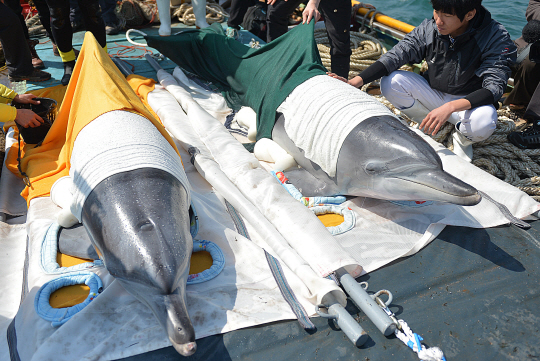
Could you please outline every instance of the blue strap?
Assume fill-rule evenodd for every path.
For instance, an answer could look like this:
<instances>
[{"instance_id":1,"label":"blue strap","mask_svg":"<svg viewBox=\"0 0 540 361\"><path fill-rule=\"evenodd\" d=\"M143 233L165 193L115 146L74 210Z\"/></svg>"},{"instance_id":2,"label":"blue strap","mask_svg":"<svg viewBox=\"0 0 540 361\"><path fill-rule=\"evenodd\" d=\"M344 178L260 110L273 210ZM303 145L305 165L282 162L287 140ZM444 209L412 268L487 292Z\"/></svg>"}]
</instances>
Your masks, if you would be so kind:
<instances>
[{"instance_id":1,"label":"blue strap","mask_svg":"<svg viewBox=\"0 0 540 361\"><path fill-rule=\"evenodd\" d=\"M315 325L311 322L307 313L301 304L299 303L294 294L284 275L279 261L265 250L265 254L269 267L282 295L291 308L292 311L296 316L301 326L305 329L311 331L316 329ZM225 199L225 204L230 215L235 225L237 232L250 240L249 234L248 234L243 220L232 205Z\"/></svg>"},{"instance_id":2,"label":"blue strap","mask_svg":"<svg viewBox=\"0 0 540 361\"><path fill-rule=\"evenodd\" d=\"M278 285L278 287L283 297L290 306L292 311L296 316L301 326L308 331L315 331L316 327L311 321L306 311L298 301L295 295L289 285L283 273L283 271L279 261L265 250L265 255L271 271Z\"/></svg>"}]
</instances>

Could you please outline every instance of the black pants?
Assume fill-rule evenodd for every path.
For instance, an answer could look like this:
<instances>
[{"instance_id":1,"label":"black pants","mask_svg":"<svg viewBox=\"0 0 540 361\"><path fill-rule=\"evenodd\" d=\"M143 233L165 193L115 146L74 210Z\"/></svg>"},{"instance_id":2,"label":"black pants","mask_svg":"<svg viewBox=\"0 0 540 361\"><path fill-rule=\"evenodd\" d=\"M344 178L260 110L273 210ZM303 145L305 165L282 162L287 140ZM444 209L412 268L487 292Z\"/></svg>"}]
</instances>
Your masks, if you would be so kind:
<instances>
[{"instance_id":1,"label":"black pants","mask_svg":"<svg viewBox=\"0 0 540 361\"><path fill-rule=\"evenodd\" d=\"M540 64L532 63L527 56L519 65L514 76L514 88L505 100L505 105L515 104L516 105L528 105L540 81Z\"/></svg>"},{"instance_id":2,"label":"black pants","mask_svg":"<svg viewBox=\"0 0 540 361\"><path fill-rule=\"evenodd\" d=\"M249 7L255 4L253 0L232 0L230 9L229 10L228 26L234 28L239 29L243 22L243 19Z\"/></svg>"},{"instance_id":3,"label":"black pants","mask_svg":"<svg viewBox=\"0 0 540 361\"><path fill-rule=\"evenodd\" d=\"M20 22L23 29L24 35L26 39L29 39L29 36L28 29L25 22L24 18L22 14L22 7L19 0L4 0L4 4L8 7L17 15L19 22Z\"/></svg>"},{"instance_id":4,"label":"black pants","mask_svg":"<svg viewBox=\"0 0 540 361\"><path fill-rule=\"evenodd\" d=\"M8 7L2 3L0 3L0 40L3 49L7 67L10 75L28 75L32 73L34 69L32 63L32 59L23 28L17 14Z\"/></svg>"},{"instance_id":5,"label":"black pants","mask_svg":"<svg viewBox=\"0 0 540 361\"><path fill-rule=\"evenodd\" d=\"M103 20L106 25L113 26L117 24L118 20L115 13L115 10L117 2L116 0L99 0L99 4L101 9L102 15ZM79 22L79 23L83 21L83 17L77 0L70 0L70 21L73 22Z\"/></svg>"},{"instance_id":6,"label":"black pants","mask_svg":"<svg viewBox=\"0 0 540 361\"><path fill-rule=\"evenodd\" d=\"M51 16L51 27L53 37L59 50L63 52L69 52L72 48L72 39L73 33L69 16L70 10L69 0L46 0ZM83 18L83 20L86 30L92 32L101 47L105 47L106 41L105 25L102 18L98 0L79 0L79 5Z\"/></svg>"},{"instance_id":7,"label":"black pants","mask_svg":"<svg viewBox=\"0 0 540 361\"><path fill-rule=\"evenodd\" d=\"M350 56L352 52L350 48L350 33L351 7L351 2L347 0L322 0L319 5L319 10L324 17L327 31L330 43L331 67L333 72L342 77L348 78L350 66ZM286 33L288 29L288 17L303 0L279 0L273 5L269 5L267 13L267 43Z\"/></svg>"},{"instance_id":8,"label":"black pants","mask_svg":"<svg viewBox=\"0 0 540 361\"><path fill-rule=\"evenodd\" d=\"M51 18L49 8L45 0L33 0L35 6L41 23L46 31L47 35L52 42L55 43L52 33L51 24Z\"/></svg>"}]
</instances>

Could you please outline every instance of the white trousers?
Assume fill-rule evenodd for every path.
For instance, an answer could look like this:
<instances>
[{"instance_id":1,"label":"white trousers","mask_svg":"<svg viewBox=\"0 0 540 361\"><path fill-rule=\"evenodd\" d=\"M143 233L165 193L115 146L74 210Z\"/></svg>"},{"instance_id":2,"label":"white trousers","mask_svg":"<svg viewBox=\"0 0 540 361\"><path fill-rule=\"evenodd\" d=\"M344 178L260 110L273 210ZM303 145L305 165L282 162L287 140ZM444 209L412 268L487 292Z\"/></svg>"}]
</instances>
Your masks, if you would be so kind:
<instances>
[{"instance_id":1,"label":"white trousers","mask_svg":"<svg viewBox=\"0 0 540 361\"><path fill-rule=\"evenodd\" d=\"M405 110L413 106L416 101L420 103L429 111L439 107L446 103L454 100L463 98L464 96L448 94L431 88L427 80L420 75L412 72L398 70L381 79L381 92L385 98L389 101L397 108L401 110ZM494 132L497 122L497 113L494 105L486 105L468 110L453 113L453 115L447 120L454 124L458 123L458 130L474 142L478 142L486 139Z\"/></svg>"}]
</instances>

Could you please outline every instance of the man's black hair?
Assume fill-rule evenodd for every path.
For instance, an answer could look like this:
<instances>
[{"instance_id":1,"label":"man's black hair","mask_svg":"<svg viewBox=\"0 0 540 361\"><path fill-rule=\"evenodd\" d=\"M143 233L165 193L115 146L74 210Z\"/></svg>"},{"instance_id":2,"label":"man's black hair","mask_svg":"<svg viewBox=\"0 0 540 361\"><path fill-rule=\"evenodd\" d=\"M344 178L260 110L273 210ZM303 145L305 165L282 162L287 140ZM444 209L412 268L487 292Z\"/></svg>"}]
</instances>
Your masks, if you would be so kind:
<instances>
[{"instance_id":1,"label":"man's black hair","mask_svg":"<svg viewBox=\"0 0 540 361\"><path fill-rule=\"evenodd\" d=\"M482 0L430 0L431 3L434 10L449 14L456 15L462 22L464 19L466 14L474 9L477 9L477 12L480 9Z\"/></svg>"}]
</instances>

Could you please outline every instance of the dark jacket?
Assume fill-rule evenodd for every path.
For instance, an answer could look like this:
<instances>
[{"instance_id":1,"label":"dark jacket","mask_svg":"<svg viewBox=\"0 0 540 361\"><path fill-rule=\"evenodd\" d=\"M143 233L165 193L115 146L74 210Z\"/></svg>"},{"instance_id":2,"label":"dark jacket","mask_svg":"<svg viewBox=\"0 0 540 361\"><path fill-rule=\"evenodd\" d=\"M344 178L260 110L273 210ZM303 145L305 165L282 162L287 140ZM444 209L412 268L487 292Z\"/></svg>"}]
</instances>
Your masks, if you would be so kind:
<instances>
[{"instance_id":1,"label":"dark jacket","mask_svg":"<svg viewBox=\"0 0 540 361\"><path fill-rule=\"evenodd\" d=\"M442 92L457 95L467 95L483 88L489 90L493 96L492 101L497 101L503 95L511 71L510 67L516 59L516 48L505 28L499 23L491 18L489 11L482 7L471 21L467 30L461 35L455 38L455 42L452 46L448 35L440 35L434 19L426 19L401 41L379 59L389 73L408 63L420 63L424 58L428 63L428 70L424 75L431 87Z\"/></svg>"}]
</instances>

